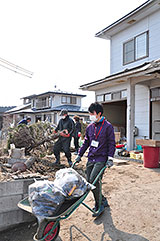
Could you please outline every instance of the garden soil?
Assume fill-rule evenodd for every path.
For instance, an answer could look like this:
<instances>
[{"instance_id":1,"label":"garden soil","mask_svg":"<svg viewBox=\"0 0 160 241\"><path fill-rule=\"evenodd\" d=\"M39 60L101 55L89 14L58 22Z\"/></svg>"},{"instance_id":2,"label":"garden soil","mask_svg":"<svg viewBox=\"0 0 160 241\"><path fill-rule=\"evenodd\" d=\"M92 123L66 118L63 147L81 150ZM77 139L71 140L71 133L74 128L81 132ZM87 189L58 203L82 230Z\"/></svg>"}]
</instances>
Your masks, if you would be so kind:
<instances>
[{"instance_id":1,"label":"garden soil","mask_svg":"<svg viewBox=\"0 0 160 241\"><path fill-rule=\"evenodd\" d=\"M59 235L56 241L83 241L87 240L94 241L160 241L160 168L152 169L144 168L143 165L137 162L128 161L126 164L116 165L109 169L106 169L103 179L103 193L108 199L109 205L101 216L97 218L93 218L91 212L82 205L81 205L66 219L60 222L61 227ZM33 222L20 225L0 233L0 241L32 241L37 228L37 222ZM90 207L94 207L94 203L91 191L85 201ZM83 169L86 163L86 159L85 157L80 165Z\"/></svg>"}]
</instances>

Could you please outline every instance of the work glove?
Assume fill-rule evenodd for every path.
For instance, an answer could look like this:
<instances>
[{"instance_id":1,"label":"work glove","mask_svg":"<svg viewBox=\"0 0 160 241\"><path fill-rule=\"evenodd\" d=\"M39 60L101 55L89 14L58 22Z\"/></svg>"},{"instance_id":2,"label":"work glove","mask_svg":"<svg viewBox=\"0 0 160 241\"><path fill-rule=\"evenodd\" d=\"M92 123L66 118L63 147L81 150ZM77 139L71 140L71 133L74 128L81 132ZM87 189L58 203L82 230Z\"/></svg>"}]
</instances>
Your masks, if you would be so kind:
<instances>
[{"instance_id":1,"label":"work glove","mask_svg":"<svg viewBox=\"0 0 160 241\"><path fill-rule=\"evenodd\" d=\"M77 155L75 159L75 160L78 164L81 160L81 156Z\"/></svg>"},{"instance_id":2,"label":"work glove","mask_svg":"<svg viewBox=\"0 0 160 241\"><path fill-rule=\"evenodd\" d=\"M70 137L70 134L67 134L62 131L61 133L60 131L60 136L65 137Z\"/></svg>"},{"instance_id":3,"label":"work glove","mask_svg":"<svg viewBox=\"0 0 160 241\"><path fill-rule=\"evenodd\" d=\"M108 159L106 163L107 167L109 168L113 166L113 160L109 158Z\"/></svg>"}]
</instances>

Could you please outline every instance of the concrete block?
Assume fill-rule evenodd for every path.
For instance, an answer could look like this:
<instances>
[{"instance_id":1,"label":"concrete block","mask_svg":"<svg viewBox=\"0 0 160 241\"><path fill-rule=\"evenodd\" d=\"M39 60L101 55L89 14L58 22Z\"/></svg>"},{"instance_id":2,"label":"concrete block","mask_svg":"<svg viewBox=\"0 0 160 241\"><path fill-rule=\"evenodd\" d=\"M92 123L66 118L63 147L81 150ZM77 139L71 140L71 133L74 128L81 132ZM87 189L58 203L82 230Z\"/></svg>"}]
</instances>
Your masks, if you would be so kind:
<instances>
[{"instance_id":1,"label":"concrete block","mask_svg":"<svg viewBox=\"0 0 160 241\"><path fill-rule=\"evenodd\" d=\"M15 180L17 181L5 182L0 183L0 197L5 196L17 194L23 194L23 181L21 180Z\"/></svg>"},{"instance_id":2,"label":"concrete block","mask_svg":"<svg viewBox=\"0 0 160 241\"><path fill-rule=\"evenodd\" d=\"M21 223L32 221L36 221L36 217L32 214L21 209L17 207L18 202L23 199L27 194L28 197L28 186L34 182L34 179L24 179L22 180L16 180L9 182L4 182L0 183L0 231L7 229ZM40 178L39 178L39 180L44 180Z\"/></svg>"},{"instance_id":3,"label":"concrete block","mask_svg":"<svg viewBox=\"0 0 160 241\"><path fill-rule=\"evenodd\" d=\"M19 209L20 210L6 212L4 213L0 213L0 231L2 231L8 229L8 228L16 225L22 223L34 221L37 221L35 216L34 215Z\"/></svg>"},{"instance_id":4,"label":"concrete block","mask_svg":"<svg viewBox=\"0 0 160 241\"><path fill-rule=\"evenodd\" d=\"M17 210L19 209L17 205L19 201L23 199L23 195L21 194L19 195L11 195L3 197L0 197L0 213L6 212L9 211Z\"/></svg>"},{"instance_id":5,"label":"concrete block","mask_svg":"<svg viewBox=\"0 0 160 241\"><path fill-rule=\"evenodd\" d=\"M22 223L23 221L23 211L19 210L14 210L16 211L11 211L3 213L0 213L0 230L3 230L7 228L12 225L19 224L17 223Z\"/></svg>"},{"instance_id":6,"label":"concrete block","mask_svg":"<svg viewBox=\"0 0 160 241\"><path fill-rule=\"evenodd\" d=\"M9 157L16 159L24 159L25 155L25 148L13 148L9 150Z\"/></svg>"},{"instance_id":7,"label":"concrete block","mask_svg":"<svg viewBox=\"0 0 160 241\"><path fill-rule=\"evenodd\" d=\"M24 162L28 159L21 159L15 158L12 158L8 159L8 164L12 164L11 165L18 162L26 163Z\"/></svg>"}]
</instances>

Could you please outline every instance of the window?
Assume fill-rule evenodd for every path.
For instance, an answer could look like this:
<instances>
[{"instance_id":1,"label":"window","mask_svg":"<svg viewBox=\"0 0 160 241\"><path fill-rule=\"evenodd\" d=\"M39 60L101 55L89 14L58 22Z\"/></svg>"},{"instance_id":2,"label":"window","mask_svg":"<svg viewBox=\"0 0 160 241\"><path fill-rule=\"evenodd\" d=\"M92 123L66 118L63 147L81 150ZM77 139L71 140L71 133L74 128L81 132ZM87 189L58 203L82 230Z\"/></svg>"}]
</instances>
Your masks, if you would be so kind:
<instances>
[{"instance_id":1,"label":"window","mask_svg":"<svg viewBox=\"0 0 160 241\"><path fill-rule=\"evenodd\" d=\"M135 61L143 58L147 57L149 53L148 35L148 31L137 36L123 44L123 63L124 65Z\"/></svg>"},{"instance_id":2,"label":"window","mask_svg":"<svg viewBox=\"0 0 160 241\"><path fill-rule=\"evenodd\" d=\"M126 98L127 96L127 90L122 90L121 93L121 98Z\"/></svg>"},{"instance_id":3,"label":"window","mask_svg":"<svg viewBox=\"0 0 160 241\"><path fill-rule=\"evenodd\" d=\"M75 97L71 97L73 96L69 97L71 96L62 96L61 99L61 103L65 104L63 103L70 104L76 104L77 102L77 98Z\"/></svg>"},{"instance_id":4,"label":"window","mask_svg":"<svg viewBox=\"0 0 160 241\"><path fill-rule=\"evenodd\" d=\"M107 93L106 95L105 93L105 101L111 100L112 98L112 97L111 93Z\"/></svg>"},{"instance_id":5,"label":"window","mask_svg":"<svg viewBox=\"0 0 160 241\"><path fill-rule=\"evenodd\" d=\"M160 99L160 87L156 88L151 89L151 96L150 94L151 98L151 101L159 101Z\"/></svg>"},{"instance_id":6,"label":"window","mask_svg":"<svg viewBox=\"0 0 160 241\"><path fill-rule=\"evenodd\" d=\"M72 104L76 104L76 97L70 97L70 103Z\"/></svg>"},{"instance_id":7,"label":"window","mask_svg":"<svg viewBox=\"0 0 160 241\"><path fill-rule=\"evenodd\" d=\"M134 61L134 40L132 40L124 44L124 64L129 63Z\"/></svg>"},{"instance_id":8,"label":"window","mask_svg":"<svg viewBox=\"0 0 160 241\"><path fill-rule=\"evenodd\" d=\"M120 98L120 92L121 91L112 93L112 100L119 100Z\"/></svg>"},{"instance_id":9,"label":"window","mask_svg":"<svg viewBox=\"0 0 160 241\"><path fill-rule=\"evenodd\" d=\"M97 95L96 98L97 103L98 102L102 102L103 100L103 95Z\"/></svg>"},{"instance_id":10,"label":"window","mask_svg":"<svg viewBox=\"0 0 160 241\"><path fill-rule=\"evenodd\" d=\"M61 99L61 103L67 103L67 97L66 96L62 96Z\"/></svg>"}]
</instances>

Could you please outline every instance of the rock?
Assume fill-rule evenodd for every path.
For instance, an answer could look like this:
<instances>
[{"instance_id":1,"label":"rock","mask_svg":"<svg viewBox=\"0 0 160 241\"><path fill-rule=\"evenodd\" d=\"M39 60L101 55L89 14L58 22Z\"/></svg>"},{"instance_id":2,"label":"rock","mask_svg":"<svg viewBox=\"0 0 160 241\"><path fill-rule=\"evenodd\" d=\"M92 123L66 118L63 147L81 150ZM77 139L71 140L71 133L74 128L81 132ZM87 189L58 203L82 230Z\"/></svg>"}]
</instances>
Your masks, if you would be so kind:
<instances>
[{"instance_id":1,"label":"rock","mask_svg":"<svg viewBox=\"0 0 160 241\"><path fill-rule=\"evenodd\" d=\"M25 164L21 162L17 162L13 164L11 170L14 172L19 171L23 172L26 171L27 168Z\"/></svg>"}]
</instances>

